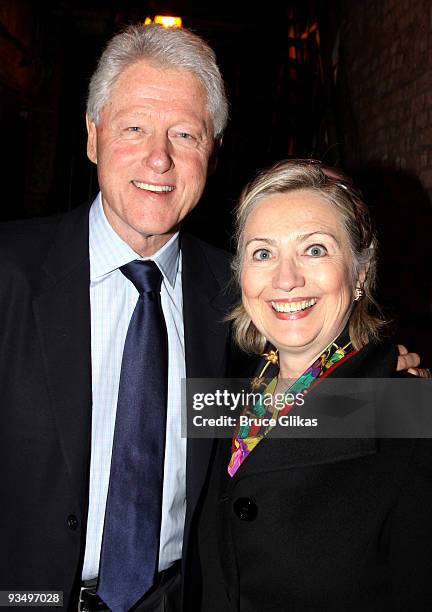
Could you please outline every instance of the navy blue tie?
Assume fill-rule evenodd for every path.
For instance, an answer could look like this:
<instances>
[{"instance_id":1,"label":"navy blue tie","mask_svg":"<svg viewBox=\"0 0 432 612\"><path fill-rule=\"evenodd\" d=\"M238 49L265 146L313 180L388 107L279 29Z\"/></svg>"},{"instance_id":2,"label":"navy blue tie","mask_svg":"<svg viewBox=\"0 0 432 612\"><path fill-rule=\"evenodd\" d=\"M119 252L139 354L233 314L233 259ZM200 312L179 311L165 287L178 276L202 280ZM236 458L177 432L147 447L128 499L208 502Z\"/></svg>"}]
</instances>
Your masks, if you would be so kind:
<instances>
[{"instance_id":1,"label":"navy blue tie","mask_svg":"<svg viewBox=\"0 0 432 612\"><path fill-rule=\"evenodd\" d=\"M99 571L98 596L115 612L128 611L153 585L158 568L159 541L161 520L162 494L166 423L168 359L167 332L160 301L161 273L154 262L136 260L120 268L122 272L137 288L139 297L128 328L122 360L110 477Z\"/></svg>"}]
</instances>

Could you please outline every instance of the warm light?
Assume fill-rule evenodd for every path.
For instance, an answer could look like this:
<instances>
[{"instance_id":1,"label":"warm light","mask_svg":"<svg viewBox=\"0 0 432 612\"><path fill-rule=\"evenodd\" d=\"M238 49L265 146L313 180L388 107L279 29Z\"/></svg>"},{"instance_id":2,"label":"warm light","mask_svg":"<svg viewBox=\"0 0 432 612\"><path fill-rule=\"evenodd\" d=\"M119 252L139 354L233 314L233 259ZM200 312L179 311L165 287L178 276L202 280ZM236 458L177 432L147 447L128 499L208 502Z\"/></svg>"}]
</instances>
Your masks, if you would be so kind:
<instances>
[{"instance_id":1,"label":"warm light","mask_svg":"<svg viewBox=\"0 0 432 612\"><path fill-rule=\"evenodd\" d=\"M318 29L318 24L316 23L314 23L306 29L306 31L299 37L303 40L306 40L309 36L312 33L317 31Z\"/></svg>"},{"instance_id":2,"label":"warm light","mask_svg":"<svg viewBox=\"0 0 432 612\"><path fill-rule=\"evenodd\" d=\"M161 25L165 28L182 28L182 19L183 18L179 17L156 15L152 20L149 16L145 20L144 25L149 25L153 23L156 24Z\"/></svg>"},{"instance_id":3,"label":"warm light","mask_svg":"<svg viewBox=\"0 0 432 612\"><path fill-rule=\"evenodd\" d=\"M154 18L154 22L155 24L159 24L166 28L181 28L182 26L182 21L181 17L177 17L167 16L156 15Z\"/></svg>"}]
</instances>

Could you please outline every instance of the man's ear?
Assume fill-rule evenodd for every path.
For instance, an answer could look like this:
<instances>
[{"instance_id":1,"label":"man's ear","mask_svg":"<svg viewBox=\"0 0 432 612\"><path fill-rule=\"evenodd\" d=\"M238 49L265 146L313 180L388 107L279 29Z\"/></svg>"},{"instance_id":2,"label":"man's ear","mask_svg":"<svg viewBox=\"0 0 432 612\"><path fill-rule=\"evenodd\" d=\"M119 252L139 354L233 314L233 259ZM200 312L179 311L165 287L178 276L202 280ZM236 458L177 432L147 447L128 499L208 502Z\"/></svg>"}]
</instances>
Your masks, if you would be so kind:
<instances>
[{"instance_id":1,"label":"man's ear","mask_svg":"<svg viewBox=\"0 0 432 612\"><path fill-rule=\"evenodd\" d=\"M86 113L86 124L88 136L87 141L87 156L93 163L97 164L97 131L96 124L89 117Z\"/></svg>"},{"instance_id":2,"label":"man's ear","mask_svg":"<svg viewBox=\"0 0 432 612\"><path fill-rule=\"evenodd\" d=\"M218 138L220 139L216 139L214 143L212 152L209 159L208 166L208 171L207 175L210 176L215 172L217 166L218 158L219 151L222 144L222 137Z\"/></svg>"}]
</instances>

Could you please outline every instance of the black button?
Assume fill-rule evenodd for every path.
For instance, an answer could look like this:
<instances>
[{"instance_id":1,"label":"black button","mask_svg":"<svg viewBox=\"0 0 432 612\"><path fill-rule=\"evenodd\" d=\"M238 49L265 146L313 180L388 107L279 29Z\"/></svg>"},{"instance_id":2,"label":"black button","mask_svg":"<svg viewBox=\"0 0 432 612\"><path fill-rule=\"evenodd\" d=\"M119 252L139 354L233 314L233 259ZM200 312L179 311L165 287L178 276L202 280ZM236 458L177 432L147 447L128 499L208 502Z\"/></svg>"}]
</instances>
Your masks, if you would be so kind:
<instances>
[{"instance_id":1,"label":"black button","mask_svg":"<svg viewBox=\"0 0 432 612\"><path fill-rule=\"evenodd\" d=\"M252 521L256 518L258 511L257 505L249 498L238 498L234 503L234 512L241 520L246 521Z\"/></svg>"},{"instance_id":2,"label":"black button","mask_svg":"<svg viewBox=\"0 0 432 612\"><path fill-rule=\"evenodd\" d=\"M77 529L78 525L78 520L76 516L72 514L68 516L67 521L68 528L74 531Z\"/></svg>"}]
</instances>

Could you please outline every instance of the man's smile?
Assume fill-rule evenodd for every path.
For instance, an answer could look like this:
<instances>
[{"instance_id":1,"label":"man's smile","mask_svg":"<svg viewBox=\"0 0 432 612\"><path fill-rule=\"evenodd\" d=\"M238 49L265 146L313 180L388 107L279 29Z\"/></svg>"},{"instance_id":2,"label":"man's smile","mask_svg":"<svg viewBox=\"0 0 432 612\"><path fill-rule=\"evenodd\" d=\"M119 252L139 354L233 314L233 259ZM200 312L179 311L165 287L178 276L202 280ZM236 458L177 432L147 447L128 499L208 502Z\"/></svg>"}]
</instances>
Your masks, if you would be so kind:
<instances>
[{"instance_id":1,"label":"man's smile","mask_svg":"<svg viewBox=\"0 0 432 612\"><path fill-rule=\"evenodd\" d=\"M173 191L176 187L172 185L161 185L151 184L134 180L131 180L132 184L138 188L142 190L149 191L157 193L165 193Z\"/></svg>"}]
</instances>

